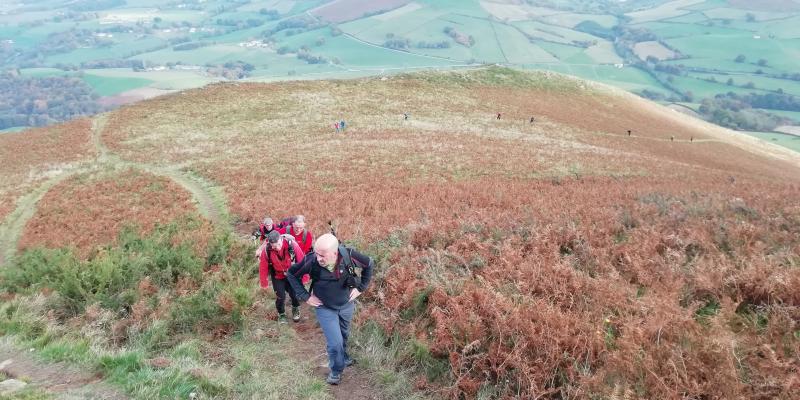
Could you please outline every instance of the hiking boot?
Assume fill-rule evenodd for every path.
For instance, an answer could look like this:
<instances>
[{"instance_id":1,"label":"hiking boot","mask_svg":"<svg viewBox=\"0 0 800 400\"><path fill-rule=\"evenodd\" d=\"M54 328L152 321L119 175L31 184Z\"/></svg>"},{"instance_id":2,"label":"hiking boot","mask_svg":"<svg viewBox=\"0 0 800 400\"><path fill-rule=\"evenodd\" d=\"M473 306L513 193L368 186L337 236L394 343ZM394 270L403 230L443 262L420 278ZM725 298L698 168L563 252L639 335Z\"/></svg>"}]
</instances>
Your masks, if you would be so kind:
<instances>
[{"instance_id":1,"label":"hiking boot","mask_svg":"<svg viewBox=\"0 0 800 400\"><path fill-rule=\"evenodd\" d=\"M281 313L283 314L279 314L278 321L278 322L282 324L286 324L287 322L288 321L285 313Z\"/></svg>"},{"instance_id":2,"label":"hiking boot","mask_svg":"<svg viewBox=\"0 0 800 400\"><path fill-rule=\"evenodd\" d=\"M355 359L349 358L345 360L345 367L350 367L356 364L356 361L354 360Z\"/></svg>"},{"instance_id":3,"label":"hiking boot","mask_svg":"<svg viewBox=\"0 0 800 400\"><path fill-rule=\"evenodd\" d=\"M330 372L326 379L326 383L330 384L331 385L337 385L341 382L341 378L342 378L341 374L335 374L334 372Z\"/></svg>"},{"instance_id":4,"label":"hiking boot","mask_svg":"<svg viewBox=\"0 0 800 400\"><path fill-rule=\"evenodd\" d=\"M300 313L300 308L298 307L292 307L292 320L295 322L299 322L301 318Z\"/></svg>"}]
</instances>

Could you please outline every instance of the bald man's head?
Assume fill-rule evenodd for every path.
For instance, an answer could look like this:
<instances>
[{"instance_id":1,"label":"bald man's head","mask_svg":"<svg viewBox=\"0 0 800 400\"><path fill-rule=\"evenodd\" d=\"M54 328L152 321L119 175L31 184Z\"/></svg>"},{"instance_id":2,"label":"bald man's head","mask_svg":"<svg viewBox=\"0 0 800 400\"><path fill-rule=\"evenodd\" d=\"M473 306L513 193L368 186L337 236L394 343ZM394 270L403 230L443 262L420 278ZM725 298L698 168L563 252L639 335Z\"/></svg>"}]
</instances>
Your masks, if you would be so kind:
<instances>
[{"instance_id":1,"label":"bald man's head","mask_svg":"<svg viewBox=\"0 0 800 400\"><path fill-rule=\"evenodd\" d=\"M313 246L316 253L317 252L327 250L337 250L339 245L338 239L334 235L327 233L317 237Z\"/></svg>"},{"instance_id":2,"label":"bald man's head","mask_svg":"<svg viewBox=\"0 0 800 400\"><path fill-rule=\"evenodd\" d=\"M326 267L334 267L338 257L338 251L339 241L333 234L328 233L322 235L315 240L313 247L319 264Z\"/></svg>"}]
</instances>

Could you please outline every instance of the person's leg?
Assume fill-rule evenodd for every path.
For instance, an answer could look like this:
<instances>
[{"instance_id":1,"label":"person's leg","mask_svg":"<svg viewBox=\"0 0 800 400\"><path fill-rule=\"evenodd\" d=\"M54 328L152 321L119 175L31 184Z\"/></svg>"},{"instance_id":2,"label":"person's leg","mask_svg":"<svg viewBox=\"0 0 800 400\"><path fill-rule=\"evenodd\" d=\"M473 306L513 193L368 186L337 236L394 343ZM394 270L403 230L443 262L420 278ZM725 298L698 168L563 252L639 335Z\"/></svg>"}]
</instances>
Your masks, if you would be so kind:
<instances>
[{"instance_id":1,"label":"person's leg","mask_svg":"<svg viewBox=\"0 0 800 400\"><path fill-rule=\"evenodd\" d=\"M326 347L329 358L329 366L333 374L337 375L341 374L344 369L344 357L343 340L339 323L339 313L335 310L322 306L315 308L316 316L324 335L326 339Z\"/></svg>"},{"instance_id":2,"label":"person's leg","mask_svg":"<svg viewBox=\"0 0 800 400\"><path fill-rule=\"evenodd\" d=\"M355 310L355 302L351 302L339 311L338 316L339 328L341 333L342 339L342 347L344 359L346 364L350 362L347 361L353 362L351 358L347 352L347 343L349 335L349 330L350 326Z\"/></svg>"},{"instance_id":3,"label":"person's leg","mask_svg":"<svg viewBox=\"0 0 800 400\"><path fill-rule=\"evenodd\" d=\"M293 288L288 282L288 281L285 277L283 280L286 290L287 291L291 301L292 306L295 307L299 307L300 303Z\"/></svg>"},{"instance_id":4,"label":"person's leg","mask_svg":"<svg viewBox=\"0 0 800 400\"><path fill-rule=\"evenodd\" d=\"M293 288L289 283L287 279L283 279L284 284L291 300L292 308L292 320L295 322L299 322L301 318L300 311L300 303L297 297Z\"/></svg>"},{"instance_id":5,"label":"person's leg","mask_svg":"<svg viewBox=\"0 0 800 400\"><path fill-rule=\"evenodd\" d=\"M286 280L277 279L273 276L271 278L274 290L276 297L275 306L276 304L276 309L279 315L285 314L285 307L286 285Z\"/></svg>"}]
</instances>

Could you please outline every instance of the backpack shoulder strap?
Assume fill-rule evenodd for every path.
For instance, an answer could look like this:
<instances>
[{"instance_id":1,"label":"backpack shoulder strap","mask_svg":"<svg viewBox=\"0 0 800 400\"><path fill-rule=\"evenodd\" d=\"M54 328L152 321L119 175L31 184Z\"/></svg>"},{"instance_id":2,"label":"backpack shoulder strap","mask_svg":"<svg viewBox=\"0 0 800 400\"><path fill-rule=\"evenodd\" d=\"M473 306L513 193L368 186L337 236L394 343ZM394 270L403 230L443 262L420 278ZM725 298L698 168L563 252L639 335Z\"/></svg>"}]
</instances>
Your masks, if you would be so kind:
<instances>
[{"instance_id":1,"label":"backpack shoulder strap","mask_svg":"<svg viewBox=\"0 0 800 400\"><path fill-rule=\"evenodd\" d=\"M320 276L320 266L316 262L312 262L309 272L310 277L311 281L309 288L309 294L313 292L315 282L319 280ZM305 263L307 259L311 260L315 260L316 258L313 251L307 254L304 258ZM308 256L311 255L311 258Z\"/></svg>"},{"instance_id":2,"label":"backpack shoulder strap","mask_svg":"<svg viewBox=\"0 0 800 400\"><path fill-rule=\"evenodd\" d=\"M345 245L340 245L338 249L346 268L347 273L350 274L355 275L355 266L353 262L351 256L350 251Z\"/></svg>"}]
</instances>

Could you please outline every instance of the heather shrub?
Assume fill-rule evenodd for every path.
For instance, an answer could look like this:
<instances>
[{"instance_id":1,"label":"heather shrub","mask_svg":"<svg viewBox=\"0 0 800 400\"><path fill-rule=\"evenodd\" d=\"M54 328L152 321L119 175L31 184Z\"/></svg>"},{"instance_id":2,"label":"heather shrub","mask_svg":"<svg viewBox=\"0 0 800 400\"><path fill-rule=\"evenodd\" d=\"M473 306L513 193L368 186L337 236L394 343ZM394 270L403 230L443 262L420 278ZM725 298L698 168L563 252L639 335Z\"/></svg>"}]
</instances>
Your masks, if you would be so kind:
<instances>
[{"instance_id":1,"label":"heather shrub","mask_svg":"<svg viewBox=\"0 0 800 400\"><path fill-rule=\"evenodd\" d=\"M414 363L426 386L454 398L494 397L599 398L796 398L800 335L798 291L800 272L795 262L799 242L797 212L789 200L795 189L777 186L773 195L743 197L751 188L724 188L704 194L684 192L673 187L627 187L582 181L551 186L562 195L557 203L544 204L534 215L468 215L469 226L434 220L435 226L412 230L409 245L395 247L387 258L392 262L378 283L381 302L366 309L367 318L386 330L386 343L403 342L408 350L398 356L402 364ZM590 196L594 207L570 210L566 208ZM447 375L432 372L444 361L450 366Z\"/></svg>"},{"instance_id":2,"label":"heather shrub","mask_svg":"<svg viewBox=\"0 0 800 400\"><path fill-rule=\"evenodd\" d=\"M120 343L133 336L150 348L161 347L178 339L167 340L169 335L194 332L200 330L229 333L241 328L246 314L254 302L254 270L248 247L232 241L229 234L221 233L215 237L206 254L199 254L192 242L183 238L181 228L192 221L180 221L170 224L158 226L149 234L142 236L133 228L122 229L116 246L110 246L96 252L87 260L80 259L70 249L50 249L38 248L25 251L2 275L2 286L9 293L29 294L42 291L55 294L47 301L52 313L64 320L81 315L92 305L98 313L107 310L116 318L113 331L113 341Z\"/></svg>"}]
</instances>

